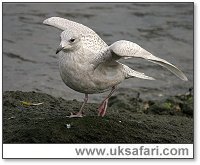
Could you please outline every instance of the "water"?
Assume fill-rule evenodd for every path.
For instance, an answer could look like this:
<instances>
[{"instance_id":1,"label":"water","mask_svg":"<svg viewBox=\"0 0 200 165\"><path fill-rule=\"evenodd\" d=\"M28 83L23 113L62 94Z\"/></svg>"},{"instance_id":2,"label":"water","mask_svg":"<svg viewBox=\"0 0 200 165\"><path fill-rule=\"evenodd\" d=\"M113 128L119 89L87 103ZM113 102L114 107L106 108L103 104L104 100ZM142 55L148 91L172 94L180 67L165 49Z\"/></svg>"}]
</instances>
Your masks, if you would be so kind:
<instances>
[{"instance_id":1,"label":"water","mask_svg":"<svg viewBox=\"0 0 200 165\"><path fill-rule=\"evenodd\" d=\"M142 59L133 59L123 60L123 62L135 70L142 72L157 79L156 81L150 81L138 79L129 79L120 84L117 92L126 92L130 95L134 95L134 91L139 91L142 98L158 99L169 95L173 95L186 92L188 88L193 86L193 3L97 3L7 3L3 3L3 90L15 90L44 92L59 97L82 100L83 94L78 93L68 88L62 81L59 74L57 56L55 52L60 42L59 36L61 31L55 28L46 26L42 24L43 20L52 16L57 16L66 18L83 24L95 30L105 42L109 45L118 40L124 39L132 41L138 44L153 54L166 60L172 63L178 67L185 73L189 80L188 82L181 81L167 70L159 66ZM108 93L91 95L89 99L93 102L99 101Z\"/></svg>"}]
</instances>

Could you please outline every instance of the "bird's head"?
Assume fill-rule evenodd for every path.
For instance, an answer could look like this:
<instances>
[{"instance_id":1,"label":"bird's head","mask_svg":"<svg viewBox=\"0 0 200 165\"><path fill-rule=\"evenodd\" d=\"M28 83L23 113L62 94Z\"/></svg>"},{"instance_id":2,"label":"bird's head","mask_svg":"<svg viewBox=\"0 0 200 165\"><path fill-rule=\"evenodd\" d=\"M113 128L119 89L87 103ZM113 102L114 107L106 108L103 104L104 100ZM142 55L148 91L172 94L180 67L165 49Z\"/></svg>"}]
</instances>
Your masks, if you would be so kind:
<instances>
[{"instance_id":1,"label":"bird's head","mask_svg":"<svg viewBox=\"0 0 200 165\"><path fill-rule=\"evenodd\" d=\"M61 50L66 51L74 50L78 48L79 48L80 44L79 45L80 41L80 37L81 39L80 35L74 33L74 32L67 30L66 30L62 32L60 36L61 38L61 42L57 50L56 49L56 54L60 52Z\"/></svg>"}]
</instances>

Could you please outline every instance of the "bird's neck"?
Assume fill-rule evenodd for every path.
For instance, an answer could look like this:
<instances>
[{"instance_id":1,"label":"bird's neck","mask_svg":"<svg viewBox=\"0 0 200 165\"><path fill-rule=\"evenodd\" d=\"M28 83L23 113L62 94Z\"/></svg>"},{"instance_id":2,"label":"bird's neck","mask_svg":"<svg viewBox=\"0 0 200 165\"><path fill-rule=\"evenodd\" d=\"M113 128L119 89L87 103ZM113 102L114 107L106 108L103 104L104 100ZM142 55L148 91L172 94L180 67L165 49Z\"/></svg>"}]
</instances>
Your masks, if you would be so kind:
<instances>
[{"instance_id":1,"label":"bird's neck","mask_svg":"<svg viewBox=\"0 0 200 165\"><path fill-rule=\"evenodd\" d=\"M75 47L73 50L64 50L59 53L59 60L63 61L61 62L67 62L65 61L72 62L78 62L82 59L84 58L83 48L80 46Z\"/></svg>"}]
</instances>

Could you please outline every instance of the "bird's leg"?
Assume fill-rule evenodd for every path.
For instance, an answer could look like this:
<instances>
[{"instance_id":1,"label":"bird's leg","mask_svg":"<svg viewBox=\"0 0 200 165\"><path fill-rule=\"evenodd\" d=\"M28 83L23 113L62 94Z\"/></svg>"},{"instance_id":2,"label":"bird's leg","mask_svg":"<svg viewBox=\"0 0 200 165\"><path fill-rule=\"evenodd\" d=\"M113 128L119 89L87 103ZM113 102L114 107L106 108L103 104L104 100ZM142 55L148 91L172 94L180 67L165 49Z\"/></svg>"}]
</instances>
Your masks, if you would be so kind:
<instances>
[{"instance_id":1,"label":"bird's leg","mask_svg":"<svg viewBox=\"0 0 200 165\"><path fill-rule=\"evenodd\" d=\"M83 117L83 111L84 107L88 100L88 94L85 94L84 102L83 103L78 113L74 115L72 112L70 116L66 116L70 118L77 117Z\"/></svg>"},{"instance_id":2,"label":"bird's leg","mask_svg":"<svg viewBox=\"0 0 200 165\"><path fill-rule=\"evenodd\" d=\"M105 115L106 111L109 98L111 97L116 88L117 87L113 86L111 91L107 97L103 100L98 109L99 113L98 112L98 116L102 116L103 117Z\"/></svg>"}]
</instances>

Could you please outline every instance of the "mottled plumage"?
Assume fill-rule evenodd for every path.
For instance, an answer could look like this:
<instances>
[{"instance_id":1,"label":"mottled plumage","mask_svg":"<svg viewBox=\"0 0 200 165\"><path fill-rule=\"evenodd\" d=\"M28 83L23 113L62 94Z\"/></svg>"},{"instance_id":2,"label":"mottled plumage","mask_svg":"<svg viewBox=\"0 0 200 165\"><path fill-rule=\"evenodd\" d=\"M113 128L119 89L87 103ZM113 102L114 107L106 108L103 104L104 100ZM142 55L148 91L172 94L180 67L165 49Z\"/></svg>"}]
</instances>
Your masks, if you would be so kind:
<instances>
[{"instance_id":1,"label":"mottled plumage","mask_svg":"<svg viewBox=\"0 0 200 165\"><path fill-rule=\"evenodd\" d=\"M142 58L160 65L166 68L177 76L181 79L187 81L187 77L183 73L183 72L173 65L166 61L160 58L156 57L149 52L142 48L138 45L132 42L124 40L117 41L109 46L91 29L81 24L65 19L57 17L52 17L47 19L42 23L52 26L56 27L62 30L61 37L61 42L60 46L57 51L57 54L59 51L59 67L61 76L65 84L71 88L77 91L85 94L88 99L87 94L98 93L103 92L111 88L113 88L109 96L102 103L100 107L100 111L99 115L104 116L107 105L108 99L114 91L114 87L120 83L125 79L135 77L143 79L154 80L154 78L147 76L143 73L137 72L125 65L118 62L119 58L126 58L124 59L135 57ZM82 111L83 105L78 115L71 115L71 117L78 117L82 116ZM85 100L84 104L87 102L87 98Z\"/></svg>"}]
</instances>

